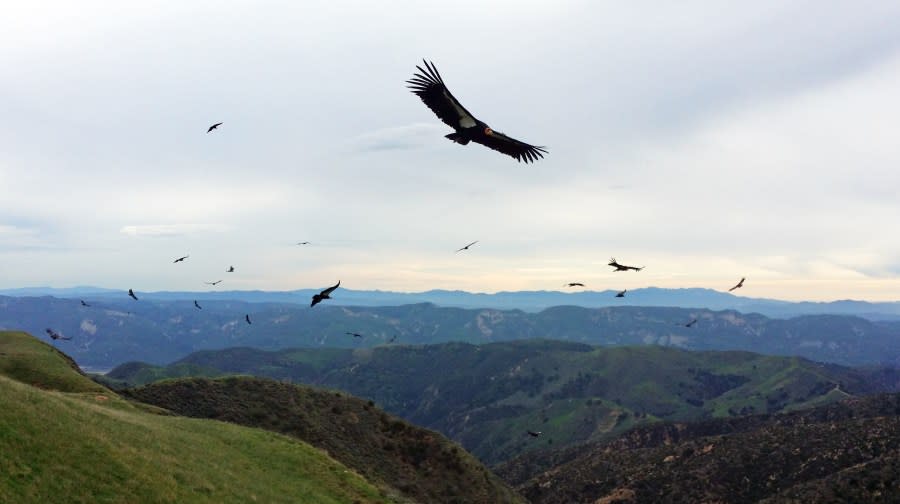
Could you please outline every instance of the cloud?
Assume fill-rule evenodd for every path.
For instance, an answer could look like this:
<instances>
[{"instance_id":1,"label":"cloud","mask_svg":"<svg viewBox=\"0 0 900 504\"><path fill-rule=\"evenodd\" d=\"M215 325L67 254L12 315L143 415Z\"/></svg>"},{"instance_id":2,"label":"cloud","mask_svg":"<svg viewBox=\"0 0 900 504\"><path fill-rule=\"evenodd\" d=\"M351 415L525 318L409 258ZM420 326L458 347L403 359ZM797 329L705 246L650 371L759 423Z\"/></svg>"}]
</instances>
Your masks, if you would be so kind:
<instances>
[{"instance_id":1,"label":"cloud","mask_svg":"<svg viewBox=\"0 0 900 504\"><path fill-rule=\"evenodd\" d=\"M128 225L124 226L120 229L120 233L131 236L138 237L175 237L196 234L200 232L215 232L219 233L228 231L229 227L222 225L198 224L183 224L157 224L135 225Z\"/></svg>"},{"instance_id":2,"label":"cloud","mask_svg":"<svg viewBox=\"0 0 900 504\"><path fill-rule=\"evenodd\" d=\"M437 123L416 123L404 126L383 128L357 136L352 142L354 150L361 152L396 150L417 149L436 143L436 139L440 139L453 130L438 121Z\"/></svg>"}]
</instances>

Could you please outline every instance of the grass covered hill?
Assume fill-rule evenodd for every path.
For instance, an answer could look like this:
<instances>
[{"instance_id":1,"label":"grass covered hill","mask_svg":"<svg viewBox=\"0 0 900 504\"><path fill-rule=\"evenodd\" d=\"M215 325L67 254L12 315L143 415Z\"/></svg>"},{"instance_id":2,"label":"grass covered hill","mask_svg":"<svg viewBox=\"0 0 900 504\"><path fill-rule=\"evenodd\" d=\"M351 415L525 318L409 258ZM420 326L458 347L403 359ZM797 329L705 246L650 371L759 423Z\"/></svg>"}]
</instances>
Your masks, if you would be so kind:
<instances>
[{"instance_id":1,"label":"grass covered hill","mask_svg":"<svg viewBox=\"0 0 900 504\"><path fill-rule=\"evenodd\" d=\"M183 376L193 371L202 375L247 374L339 389L376 402L382 408L409 421L443 433L489 464L498 463L529 451L615 437L637 425L661 420L682 421L799 409L839 400L847 396L892 390L898 378L871 371L821 364L798 358L766 356L744 352L692 352L657 346L600 348L578 343L536 340L477 345L454 343L420 346L388 346L371 349L295 349L270 352L245 348L199 352L164 368L132 363L111 371L106 378L124 384L136 385L170 376ZM544 434L537 440L526 435L527 430L541 430Z\"/></svg>"},{"instance_id":2,"label":"grass covered hill","mask_svg":"<svg viewBox=\"0 0 900 504\"><path fill-rule=\"evenodd\" d=\"M580 502L654 503L659 502L794 502L899 502L900 495L900 395L886 394L779 415L758 415L735 419L720 419L697 423L659 425L635 429L615 441L572 449L577 455L523 482L519 478L528 472L521 465L534 465L523 457L502 467L501 474L520 483L519 489L532 502L538 504L558 504Z\"/></svg>"},{"instance_id":3,"label":"grass covered hill","mask_svg":"<svg viewBox=\"0 0 900 504\"><path fill-rule=\"evenodd\" d=\"M0 332L0 477L0 502L21 503L82 503L183 502L234 503L260 502L373 503L402 502L391 496L393 490L378 488L354 471L307 444L276 433L220 422L164 415L157 408L131 403L89 380L74 369L70 360L49 346L23 333Z\"/></svg>"},{"instance_id":4,"label":"grass covered hill","mask_svg":"<svg viewBox=\"0 0 900 504\"><path fill-rule=\"evenodd\" d=\"M371 403L344 394L250 377L231 377L212 380L202 378L170 380L125 391L128 396L190 417L216 419L278 432L298 438L324 450L332 457L358 472L368 479L397 489L406 497L421 503L509 503L524 502L509 487L469 454L439 434L412 425L380 410Z\"/></svg>"}]
</instances>

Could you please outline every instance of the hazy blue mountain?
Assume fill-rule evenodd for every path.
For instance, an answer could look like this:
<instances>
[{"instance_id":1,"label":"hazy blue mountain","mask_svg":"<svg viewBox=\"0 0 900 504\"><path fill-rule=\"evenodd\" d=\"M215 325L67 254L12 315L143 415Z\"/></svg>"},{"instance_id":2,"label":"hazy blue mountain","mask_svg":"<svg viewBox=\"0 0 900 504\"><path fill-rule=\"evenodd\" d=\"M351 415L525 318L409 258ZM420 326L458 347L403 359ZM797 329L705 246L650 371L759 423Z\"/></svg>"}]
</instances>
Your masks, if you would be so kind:
<instances>
[{"instance_id":1,"label":"hazy blue mountain","mask_svg":"<svg viewBox=\"0 0 900 504\"><path fill-rule=\"evenodd\" d=\"M73 340L52 342L85 366L104 369L128 361L139 360L159 364L170 362L198 350L243 346L265 349L301 347L365 348L388 344L392 339L401 344L428 344L454 341L476 343L542 338L606 346L657 345L693 350L744 350L773 355L796 355L819 361L856 365L900 362L900 324L839 315L813 315L784 319L771 319L759 314L665 307L627 307L588 308L560 306L533 313L516 310L472 309L440 307L427 303L384 307L347 307L325 303L314 308L286 303L250 303L242 301L197 299L202 309L196 309L191 299L173 301L149 299L139 292L139 302L122 295L113 298L91 297L87 308L77 300L51 297L0 297L0 328L24 330L46 338L44 328L52 328ZM693 319L699 319L693 327L683 325ZM249 315L253 325L245 323L244 316ZM361 338L350 336L347 332L362 334Z\"/></svg>"},{"instance_id":2,"label":"hazy blue mountain","mask_svg":"<svg viewBox=\"0 0 900 504\"><path fill-rule=\"evenodd\" d=\"M555 306L577 306L590 308L614 306L659 306L721 310L735 310L746 313L757 313L776 318L784 318L802 315L825 314L854 315L874 320L900 320L900 302L871 302L848 300L828 302L793 302L759 298L748 298L704 288L665 289L652 287L629 291L625 298L615 298L615 290L574 292L538 291L500 292L491 294L438 290L415 293L380 291L358 291L341 287L329 304L336 306L391 306L420 303L432 303L439 306L465 308L517 309L529 312L536 312ZM138 292L142 300L173 300L198 299L260 303L284 303L308 305L312 295L321 289L302 289L291 291L235 291L231 290ZM90 287L77 287L61 289L45 287L0 290L0 295L17 296L52 296L62 298L117 298L125 295L128 289L118 290Z\"/></svg>"}]
</instances>

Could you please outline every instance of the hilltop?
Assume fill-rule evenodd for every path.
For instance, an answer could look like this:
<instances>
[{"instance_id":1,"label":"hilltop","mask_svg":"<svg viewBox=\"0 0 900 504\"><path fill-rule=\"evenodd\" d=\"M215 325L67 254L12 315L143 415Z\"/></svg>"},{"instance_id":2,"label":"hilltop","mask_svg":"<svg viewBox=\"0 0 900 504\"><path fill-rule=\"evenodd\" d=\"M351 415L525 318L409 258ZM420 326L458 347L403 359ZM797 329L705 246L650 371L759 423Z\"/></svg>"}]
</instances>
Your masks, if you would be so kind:
<instances>
[{"instance_id":1,"label":"hilltop","mask_svg":"<svg viewBox=\"0 0 900 504\"><path fill-rule=\"evenodd\" d=\"M898 389L898 373L875 369L856 369L793 358L766 356L745 352L692 352L657 346L600 348L578 343L540 340L527 340L479 345L456 343L420 346L387 346L370 349L293 349L271 352L245 348L199 352L163 368L133 362L111 371L103 378L121 386L136 385L194 371L202 375L248 374L343 390L356 396L372 400L387 411L416 424L439 431L487 463L497 463L529 451L615 437L636 425L663 420L692 420L799 409L839 400L847 396ZM536 440L525 435L526 430L542 430L544 435Z\"/></svg>"},{"instance_id":2,"label":"hilltop","mask_svg":"<svg viewBox=\"0 0 900 504\"><path fill-rule=\"evenodd\" d=\"M21 333L0 332L0 454L0 502L34 503L51 502L295 502L299 499L325 503L375 502L398 502L363 478L311 446L285 436L225 423L162 415L158 409L133 404L91 382L74 370L69 360L44 343Z\"/></svg>"}]
</instances>

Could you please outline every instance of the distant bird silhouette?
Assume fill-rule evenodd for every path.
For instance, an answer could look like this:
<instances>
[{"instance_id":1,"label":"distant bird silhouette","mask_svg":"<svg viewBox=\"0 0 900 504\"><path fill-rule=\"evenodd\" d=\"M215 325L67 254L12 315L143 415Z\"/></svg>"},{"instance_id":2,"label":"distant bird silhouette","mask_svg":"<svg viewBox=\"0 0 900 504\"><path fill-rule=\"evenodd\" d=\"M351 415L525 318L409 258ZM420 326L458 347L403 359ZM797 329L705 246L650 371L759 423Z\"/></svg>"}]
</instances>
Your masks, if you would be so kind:
<instances>
[{"instance_id":1,"label":"distant bird silhouette","mask_svg":"<svg viewBox=\"0 0 900 504\"><path fill-rule=\"evenodd\" d=\"M81 306L88 307L92 306L91 305L87 303L83 300L80 300Z\"/></svg>"},{"instance_id":2,"label":"distant bird silhouette","mask_svg":"<svg viewBox=\"0 0 900 504\"><path fill-rule=\"evenodd\" d=\"M686 326L684 327L690 328L699 321L698 320L696 317L689 322L683 325Z\"/></svg>"},{"instance_id":3,"label":"distant bird silhouette","mask_svg":"<svg viewBox=\"0 0 900 504\"><path fill-rule=\"evenodd\" d=\"M616 294L615 297L620 298L624 298L627 291L627 289L622 291L621 291Z\"/></svg>"},{"instance_id":4,"label":"distant bird silhouette","mask_svg":"<svg viewBox=\"0 0 900 504\"><path fill-rule=\"evenodd\" d=\"M137 296L136 296L131 288L129 288L128 293L128 295L134 299L134 300L138 300Z\"/></svg>"},{"instance_id":5,"label":"distant bird silhouette","mask_svg":"<svg viewBox=\"0 0 900 504\"><path fill-rule=\"evenodd\" d=\"M174 260L173 263L183 262L183 261L189 257L189 255L185 255L187 256L180 257Z\"/></svg>"},{"instance_id":6,"label":"distant bird silhouette","mask_svg":"<svg viewBox=\"0 0 900 504\"><path fill-rule=\"evenodd\" d=\"M479 242L476 240L461 248L455 251L458 253L459 251L468 250L469 248L470 247L475 244Z\"/></svg>"},{"instance_id":7,"label":"distant bird silhouette","mask_svg":"<svg viewBox=\"0 0 900 504\"><path fill-rule=\"evenodd\" d=\"M340 286L340 279L335 286L330 287L323 290L319 293L313 295L312 300L310 307L314 307L314 306L322 301L327 299L331 299L330 296L331 293Z\"/></svg>"},{"instance_id":8,"label":"distant bird silhouette","mask_svg":"<svg viewBox=\"0 0 900 504\"><path fill-rule=\"evenodd\" d=\"M202 308L195 299L194 302L194 306L198 309L202 309Z\"/></svg>"},{"instance_id":9,"label":"distant bird silhouette","mask_svg":"<svg viewBox=\"0 0 900 504\"><path fill-rule=\"evenodd\" d=\"M225 271L228 272L234 272L235 270L233 266L229 266L229 268Z\"/></svg>"},{"instance_id":10,"label":"distant bird silhouette","mask_svg":"<svg viewBox=\"0 0 900 504\"><path fill-rule=\"evenodd\" d=\"M216 285L221 282L223 281L221 280L217 280L219 281L209 282L203 282L206 284L215 286Z\"/></svg>"},{"instance_id":11,"label":"distant bird silhouette","mask_svg":"<svg viewBox=\"0 0 900 504\"><path fill-rule=\"evenodd\" d=\"M729 292L734 291L734 290L742 287L745 280L746 279L742 277L740 281L734 286L727 291Z\"/></svg>"},{"instance_id":12,"label":"distant bird silhouette","mask_svg":"<svg viewBox=\"0 0 900 504\"><path fill-rule=\"evenodd\" d=\"M643 269L643 267L628 266L617 263L616 259L612 258L608 264L609 265L614 267L616 271L626 271L630 270L639 271Z\"/></svg>"},{"instance_id":13,"label":"distant bird silhouette","mask_svg":"<svg viewBox=\"0 0 900 504\"><path fill-rule=\"evenodd\" d=\"M534 437L538 437L543 433L540 431L534 431L528 430L527 433L529 436Z\"/></svg>"},{"instance_id":14,"label":"distant bird silhouette","mask_svg":"<svg viewBox=\"0 0 900 504\"><path fill-rule=\"evenodd\" d=\"M252 324L251 320L250 319L249 314L246 314L245 316L245 320L247 324Z\"/></svg>"},{"instance_id":15,"label":"distant bird silhouette","mask_svg":"<svg viewBox=\"0 0 900 504\"><path fill-rule=\"evenodd\" d=\"M347 332L344 334L353 336L355 338L363 338L364 336L358 333L352 332Z\"/></svg>"},{"instance_id":16,"label":"distant bird silhouette","mask_svg":"<svg viewBox=\"0 0 900 504\"><path fill-rule=\"evenodd\" d=\"M572 287L576 287L576 286L580 287L584 287L585 286L583 283L577 282L572 282L565 285L564 286Z\"/></svg>"},{"instance_id":17,"label":"distant bird silhouette","mask_svg":"<svg viewBox=\"0 0 900 504\"><path fill-rule=\"evenodd\" d=\"M388 342L389 343L394 343L396 341L397 337L397 335L393 335Z\"/></svg>"},{"instance_id":18,"label":"distant bird silhouette","mask_svg":"<svg viewBox=\"0 0 900 504\"><path fill-rule=\"evenodd\" d=\"M70 340L73 338L71 337L65 337L54 331L53 329L47 328L46 331L49 336L54 340Z\"/></svg>"},{"instance_id":19,"label":"distant bird silhouette","mask_svg":"<svg viewBox=\"0 0 900 504\"><path fill-rule=\"evenodd\" d=\"M218 128L223 122L219 122L210 126L207 132L208 133Z\"/></svg>"},{"instance_id":20,"label":"distant bird silhouette","mask_svg":"<svg viewBox=\"0 0 900 504\"><path fill-rule=\"evenodd\" d=\"M308 241L304 241L302 242L298 242L297 245L306 245L311 243Z\"/></svg>"}]
</instances>

